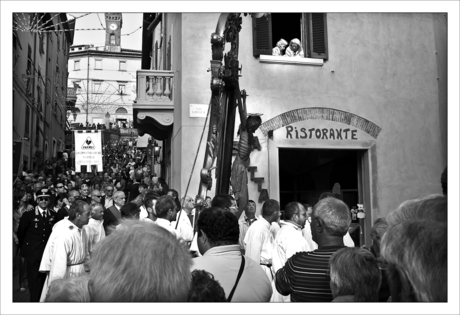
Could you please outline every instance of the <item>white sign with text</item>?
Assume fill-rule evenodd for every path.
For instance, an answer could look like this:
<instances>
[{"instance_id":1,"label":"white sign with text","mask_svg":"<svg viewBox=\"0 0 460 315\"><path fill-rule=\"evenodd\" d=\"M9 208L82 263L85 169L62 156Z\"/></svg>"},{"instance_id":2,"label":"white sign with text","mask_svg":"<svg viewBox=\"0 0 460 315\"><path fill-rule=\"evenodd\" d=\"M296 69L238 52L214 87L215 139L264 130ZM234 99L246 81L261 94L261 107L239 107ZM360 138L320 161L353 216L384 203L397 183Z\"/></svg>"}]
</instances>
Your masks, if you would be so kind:
<instances>
[{"instance_id":1,"label":"white sign with text","mask_svg":"<svg viewBox=\"0 0 460 315\"><path fill-rule=\"evenodd\" d=\"M206 117L207 115L209 105L205 104L190 104L190 117Z\"/></svg>"}]
</instances>

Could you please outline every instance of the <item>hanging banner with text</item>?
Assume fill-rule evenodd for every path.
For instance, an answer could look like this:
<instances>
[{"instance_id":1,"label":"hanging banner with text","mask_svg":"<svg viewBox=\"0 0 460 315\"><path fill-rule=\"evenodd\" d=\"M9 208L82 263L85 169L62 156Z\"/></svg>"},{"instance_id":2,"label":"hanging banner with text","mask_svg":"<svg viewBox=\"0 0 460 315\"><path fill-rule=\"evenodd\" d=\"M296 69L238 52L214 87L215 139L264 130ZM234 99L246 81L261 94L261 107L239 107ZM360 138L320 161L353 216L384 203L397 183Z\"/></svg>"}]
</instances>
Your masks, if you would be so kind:
<instances>
[{"instance_id":1,"label":"hanging banner with text","mask_svg":"<svg viewBox=\"0 0 460 315\"><path fill-rule=\"evenodd\" d=\"M96 171L100 172L103 170L102 157L102 138L101 140L102 133L98 132L92 132L90 133L74 131L75 147L75 172L89 172Z\"/></svg>"}]
</instances>

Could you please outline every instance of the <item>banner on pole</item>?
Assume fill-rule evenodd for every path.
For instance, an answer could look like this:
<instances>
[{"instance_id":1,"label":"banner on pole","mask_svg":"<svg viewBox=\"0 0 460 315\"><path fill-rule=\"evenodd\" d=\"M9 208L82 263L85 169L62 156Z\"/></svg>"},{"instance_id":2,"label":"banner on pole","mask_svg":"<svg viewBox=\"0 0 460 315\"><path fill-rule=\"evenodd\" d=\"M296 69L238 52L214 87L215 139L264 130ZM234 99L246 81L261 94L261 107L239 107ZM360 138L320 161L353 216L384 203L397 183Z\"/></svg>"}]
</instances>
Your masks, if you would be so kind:
<instances>
[{"instance_id":1,"label":"banner on pole","mask_svg":"<svg viewBox=\"0 0 460 315\"><path fill-rule=\"evenodd\" d=\"M86 166L86 171L97 171L101 172L103 170L102 157L102 141L100 132L90 132L92 133L74 131L75 147L75 172L81 172L81 166Z\"/></svg>"}]
</instances>

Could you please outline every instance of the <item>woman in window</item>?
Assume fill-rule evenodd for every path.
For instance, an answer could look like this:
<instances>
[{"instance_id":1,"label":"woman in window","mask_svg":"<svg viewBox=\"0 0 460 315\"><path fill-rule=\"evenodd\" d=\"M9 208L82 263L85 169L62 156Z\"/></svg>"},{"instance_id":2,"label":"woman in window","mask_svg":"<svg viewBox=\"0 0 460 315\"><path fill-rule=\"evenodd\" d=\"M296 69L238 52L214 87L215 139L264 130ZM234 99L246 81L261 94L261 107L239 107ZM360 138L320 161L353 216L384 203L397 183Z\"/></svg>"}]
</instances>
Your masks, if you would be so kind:
<instances>
[{"instance_id":1,"label":"woman in window","mask_svg":"<svg viewBox=\"0 0 460 315\"><path fill-rule=\"evenodd\" d=\"M304 52L302 48L301 43L299 39L296 38L291 40L289 46L286 50L286 54L285 55L289 57L304 57Z\"/></svg>"}]
</instances>

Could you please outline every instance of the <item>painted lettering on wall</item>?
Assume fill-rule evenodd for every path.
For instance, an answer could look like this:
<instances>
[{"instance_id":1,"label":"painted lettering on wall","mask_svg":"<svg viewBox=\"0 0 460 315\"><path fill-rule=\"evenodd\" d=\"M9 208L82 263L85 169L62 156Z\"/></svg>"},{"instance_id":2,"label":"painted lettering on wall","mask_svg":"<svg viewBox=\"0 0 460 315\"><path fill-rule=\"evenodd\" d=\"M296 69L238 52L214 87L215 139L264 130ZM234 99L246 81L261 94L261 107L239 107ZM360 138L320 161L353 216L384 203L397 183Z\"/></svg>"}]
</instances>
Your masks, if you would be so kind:
<instances>
[{"instance_id":1,"label":"painted lettering on wall","mask_svg":"<svg viewBox=\"0 0 460 315\"><path fill-rule=\"evenodd\" d=\"M286 126L286 139L310 139L333 140L358 140L357 135L357 129L343 128L299 128L291 126Z\"/></svg>"}]
</instances>

